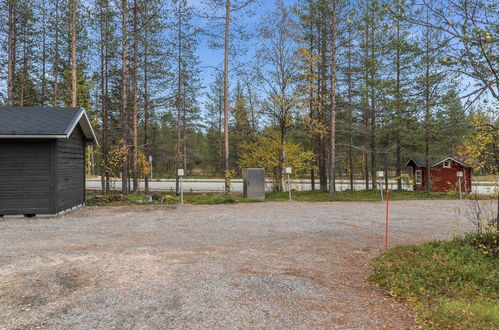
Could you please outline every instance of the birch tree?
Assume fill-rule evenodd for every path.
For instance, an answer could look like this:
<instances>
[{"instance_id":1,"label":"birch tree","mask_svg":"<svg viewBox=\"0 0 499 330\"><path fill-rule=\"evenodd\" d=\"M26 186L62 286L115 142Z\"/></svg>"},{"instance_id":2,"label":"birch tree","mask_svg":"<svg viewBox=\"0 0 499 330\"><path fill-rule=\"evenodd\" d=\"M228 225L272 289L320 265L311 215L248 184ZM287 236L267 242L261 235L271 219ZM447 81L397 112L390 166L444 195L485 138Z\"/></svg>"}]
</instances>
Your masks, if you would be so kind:
<instances>
[{"instance_id":1,"label":"birch tree","mask_svg":"<svg viewBox=\"0 0 499 330\"><path fill-rule=\"evenodd\" d=\"M286 161L285 145L289 138L289 134L297 114L299 98L298 97L296 80L299 68L296 51L295 34L295 29L289 9L285 7L283 1L276 1L276 11L266 17L260 33L262 44L258 54L260 60L263 68L261 75L264 84L263 88L267 97L266 103L263 110L275 126L278 132L279 144L281 150L279 164L275 169L276 173L280 179L280 184L276 186L278 190L283 190L283 168Z\"/></svg>"}]
</instances>

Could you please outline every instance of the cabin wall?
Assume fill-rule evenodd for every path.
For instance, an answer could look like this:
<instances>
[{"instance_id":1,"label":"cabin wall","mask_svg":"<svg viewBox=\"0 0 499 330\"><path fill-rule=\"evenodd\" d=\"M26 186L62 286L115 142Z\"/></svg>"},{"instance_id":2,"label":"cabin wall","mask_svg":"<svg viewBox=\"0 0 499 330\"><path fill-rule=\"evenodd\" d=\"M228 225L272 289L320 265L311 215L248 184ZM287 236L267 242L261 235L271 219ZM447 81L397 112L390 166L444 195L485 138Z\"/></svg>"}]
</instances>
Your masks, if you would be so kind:
<instances>
[{"instance_id":1,"label":"cabin wall","mask_svg":"<svg viewBox=\"0 0 499 330\"><path fill-rule=\"evenodd\" d=\"M83 133L79 124L68 139L59 139L57 142L57 155L58 159L57 166L57 211L59 212L84 203L85 185L85 146Z\"/></svg>"},{"instance_id":2,"label":"cabin wall","mask_svg":"<svg viewBox=\"0 0 499 330\"><path fill-rule=\"evenodd\" d=\"M55 214L54 192L55 188L53 179L54 175L53 162L54 164L55 140L16 140L2 139L0 142L0 215L35 214Z\"/></svg>"},{"instance_id":3,"label":"cabin wall","mask_svg":"<svg viewBox=\"0 0 499 330\"><path fill-rule=\"evenodd\" d=\"M461 180L461 186L462 192L471 192L472 184L472 173L471 168L463 166L451 160L450 168L444 168L442 163L432 167L430 171L431 175L430 179L431 181L431 192L440 192L459 191L457 174L458 170L464 172L464 176ZM426 186L426 168L417 166L413 163L411 166L413 175L415 179L415 170L422 170L422 184L418 185L415 182L413 189L416 191L424 191Z\"/></svg>"},{"instance_id":4,"label":"cabin wall","mask_svg":"<svg viewBox=\"0 0 499 330\"><path fill-rule=\"evenodd\" d=\"M468 171L461 165L451 160L450 164L451 168L444 168L442 163L436 166L432 167L431 171L432 187L432 191L438 192L459 191L458 182L457 172L463 170L465 177L461 179L461 187L463 192L467 192L471 190L471 178Z\"/></svg>"},{"instance_id":5,"label":"cabin wall","mask_svg":"<svg viewBox=\"0 0 499 330\"><path fill-rule=\"evenodd\" d=\"M412 168L413 172L412 172L414 180L414 182L413 189L416 191L423 191L425 190L426 174L426 168L413 165ZM422 172L422 183L420 184L416 184L416 178L415 176L416 170L421 170Z\"/></svg>"}]
</instances>

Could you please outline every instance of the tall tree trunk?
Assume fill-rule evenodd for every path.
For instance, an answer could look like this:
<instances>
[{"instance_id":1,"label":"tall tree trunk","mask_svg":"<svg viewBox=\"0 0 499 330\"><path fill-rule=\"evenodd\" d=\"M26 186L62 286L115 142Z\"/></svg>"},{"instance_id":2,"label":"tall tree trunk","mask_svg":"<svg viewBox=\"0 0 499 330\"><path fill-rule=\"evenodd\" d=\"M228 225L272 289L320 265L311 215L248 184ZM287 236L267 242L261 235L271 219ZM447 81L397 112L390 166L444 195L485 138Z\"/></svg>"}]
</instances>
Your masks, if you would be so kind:
<instances>
[{"instance_id":1,"label":"tall tree trunk","mask_svg":"<svg viewBox=\"0 0 499 330\"><path fill-rule=\"evenodd\" d=\"M28 47L27 42L27 38L24 38L24 39L22 43L22 71L21 78L22 76L21 85L21 90L19 104L22 108L25 106L27 82L28 80L28 57L27 53ZM22 33L23 35L27 35L27 28L23 27Z\"/></svg>"},{"instance_id":2,"label":"tall tree trunk","mask_svg":"<svg viewBox=\"0 0 499 330\"><path fill-rule=\"evenodd\" d=\"M349 161L349 176L350 190L354 190L354 177L353 154L353 104L352 67L352 23L348 21L348 51L347 55L348 67L348 72L347 76L348 84L348 122L349 126L348 130L349 138L348 157Z\"/></svg>"},{"instance_id":3,"label":"tall tree trunk","mask_svg":"<svg viewBox=\"0 0 499 330\"><path fill-rule=\"evenodd\" d=\"M370 67L370 74L371 72L370 81L371 79L370 88L371 109L370 114L370 135L371 157L371 177L372 185L373 189L376 189L377 154L376 135L376 98L375 89L376 67L375 60L376 62L375 47L375 29L373 17L374 13L371 13L371 20L372 24L370 34L371 32L371 61L372 67Z\"/></svg>"},{"instance_id":4,"label":"tall tree trunk","mask_svg":"<svg viewBox=\"0 0 499 330\"><path fill-rule=\"evenodd\" d=\"M138 23L138 4L137 0L134 0L133 19L134 37L133 52L134 50L133 61L133 78L132 113L132 147L131 154L133 185L133 192L135 193L139 190L138 171L137 165L138 151L138 44L139 40Z\"/></svg>"},{"instance_id":5,"label":"tall tree trunk","mask_svg":"<svg viewBox=\"0 0 499 330\"><path fill-rule=\"evenodd\" d=\"M15 80L15 45L16 41L15 30L15 2L18 0L8 0L8 106L14 106Z\"/></svg>"},{"instance_id":6,"label":"tall tree trunk","mask_svg":"<svg viewBox=\"0 0 499 330\"><path fill-rule=\"evenodd\" d=\"M430 126L431 116L430 93L430 45L429 28L426 28L425 39L425 87L424 91L425 99L425 160L426 164L425 191L431 191L431 171L430 148ZM428 22L428 12L426 18Z\"/></svg>"},{"instance_id":7,"label":"tall tree trunk","mask_svg":"<svg viewBox=\"0 0 499 330\"><path fill-rule=\"evenodd\" d=\"M59 73L59 22L60 18L59 11L59 0L56 0L55 5L55 27L54 50L54 59L53 68L54 72L53 93L53 105L54 107L58 106L59 101L58 97L59 89L58 81Z\"/></svg>"},{"instance_id":8,"label":"tall tree trunk","mask_svg":"<svg viewBox=\"0 0 499 330\"><path fill-rule=\"evenodd\" d=\"M369 18L368 5L366 0L365 7L365 20L364 38L365 36L364 45L364 58L365 72L364 81L365 85L364 106L364 125L365 129L364 134L364 164L365 186L366 190L370 189L369 188L369 172L368 157L369 135L368 136L369 128L369 68L369 49L368 45L369 41Z\"/></svg>"},{"instance_id":9,"label":"tall tree trunk","mask_svg":"<svg viewBox=\"0 0 499 330\"><path fill-rule=\"evenodd\" d=\"M230 0L226 0L225 27L224 67L224 163L225 189L226 193L230 193L230 186L229 177L228 177L230 168L229 159L229 71L229 66L228 62L229 58L229 35L230 19L231 7Z\"/></svg>"},{"instance_id":10,"label":"tall tree trunk","mask_svg":"<svg viewBox=\"0 0 499 330\"><path fill-rule=\"evenodd\" d=\"M218 127L219 149L219 171L223 176L224 168L224 135L223 131L224 123L224 94L220 92L219 105L219 110Z\"/></svg>"},{"instance_id":11,"label":"tall tree trunk","mask_svg":"<svg viewBox=\"0 0 499 330\"><path fill-rule=\"evenodd\" d=\"M110 108L109 89L109 30L109 20L105 20L105 32L106 30L105 39L104 68L104 80L105 84L104 97L104 107L105 113L103 119L103 126L104 138L103 142L105 145L105 150L104 154L105 160L105 164L108 165L109 163L109 137L108 112ZM106 178L105 183L107 192L111 191L110 190L110 175L109 170L107 165L106 167L105 176ZM109 2L106 2L106 12L109 13Z\"/></svg>"},{"instance_id":12,"label":"tall tree trunk","mask_svg":"<svg viewBox=\"0 0 499 330\"><path fill-rule=\"evenodd\" d=\"M183 145L182 136L182 106L183 102L181 101L182 97L182 51L182 16L181 1L178 4L178 11L177 34L178 42L177 65L177 69L178 73L177 80L177 92L176 107L177 113L176 152L176 170L183 168L182 166L183 160L182 149ZM176 194L179 195L180 193L180 178L177 173L175 173L176 179Z\"/></svg>"},{"instance_id":13,"label":"tall tree trunk","mask_svg":"<svg viewBox=\"0 0 499 330\"><path fill-rule=\"evenodd\" d=\"M121 5L122 3L122 64L121 77L122 99L122 111L121 115L122 123L122 136L123 142L128 151L128 121L127 100L128 96L127 91L128 87L127 80L127 0L122 0ZM128 160L124 160L122 166L122 193L127 195L128 191Z\"/></svg>"},{"instance_id":14,"label":"tall tree trunk","mask_svg":"<svg viewBox=\"0 0 499 330\"><path fill-rule=\"evenodd\" d=\"M400 32L400 20L396 17L396 27L397 31L396 42L396 94L396 148L396 165L397 187L398 191L402 189L402 181L401 174L402 170L401 157L401 122L402 118L401 101L401 48L400 41L401 43ZM401 10L400 3L398 3L398 8L399 15Z\"/></svg>"},{"instance_id":15,"label":"tall tree trunk","mask_svg":"<svg viewBox=\"0 0 499 330\"><path fill-rule=\"evenodd\" d=\"M149 80L148 73L148 44L146 39L144 45L144 130L144 137L145 153L149 160L150 155L149 138L148 134L149 126L148 128L149 122L149 99L148 78ZM148 194L149 192L149 179L152 174L152 171L150 174L145 176L145 193ZM152 169L152 163L151 166L151 171Z\"/></svg>"},{"instance_id":16,"label":"tall tree trunk","mask_svg":"<svg viewBox=\"0 0 499 330\"><path fill-rule=\"evenodd\" d=\"M309 73L308 81L309 87L308 85L309 91L309 119L311 123L314 118L314 90L313 86L315 85L314 80L314 64L312 59L309 59L309 69L308 67ZM309 143L309 147L312 152L315 152L315 148L314 137L315 133L312 128L308 135ZM310 53L313 53L314 49L313 24L310 24L310 32L309 30L310 41L309 45ZM314 191L316 190L315 183L315 172L314 168L310 168L310 172L311 190Z\"/></svg>"},{"instance_id":17,"label":"tall tree trunk","mask_svg":"<svg viewBox=\"0 0 499 330\"><path fill-rule=\"evenodd\" d=\"M320 113L318 114L321 124L327 127L326 111L327 85L327 33L325 25L320 23L320 52L321 56L320 75ZM319 139L319 170L320 188L323 192L328 190L327 173L327 161L328 157L327 148L328 143L326 134L321 133ZM324 22L325 20L325 15L321 15Z\"/></svg>"},{"instance_id":18,"label":"tall tree trunk","mask_svg":"<svg viewBox=\"0 0 499 330\"><path fill-rule=\"evenodd\" d=\"M109 136L108 117L108 46L108 20L104 18L104 9L106 10L106 15L108 12L108 3L107 2L104 8L101 8L101 16L102 20L100 24L101 29L100 36L101 78L101 103L102 111L101 115L102 125L102 160L103 164L101 174L102 189L104 193L109 193L110 188L109 185L109 144L108 140Z\"/></svg>"},{"instance_id":19,"label":"tall tree trunk","mask_svg":"<svg viewBox=\"0 0 499 330\"><path fill-rule=\"evenodd\" d=\"M43 7L42 12L42 62L41 85L41 97L40 102L42 107L45 106L46 96L46 64L47 60L46 51L46 20L47 22L46 15L46 4L45 0L41 2Z\"/></svg>"},{"instance_id":20,"label":"tall tree trunk","mask_svg":"<svg viewBox=\"0 0 499 330\"><path fill-rule=\"evenodd\" d=\"M336 0L332 0L331 23L331 52L330 75L330 102L331 110L329 127L330 135L330 149L329 180L329 197L332 198L334 194L335 190L336 155L336 43L337 35L336 37L337 29L337 7Z\"/></svg>"},{"instance_id":21,"label":"tall tree trunk","mask_svg":"<svg viewBox=\"0 0 499 330\"><path fill-rule=\"evenodd\" d=\"M101 178L101 186L103 194L107 193L105 180L106 174L105 176L107 165L106 156L106 136L105 138L107 127L107 119L105 95L105 67L104 34L105 34L103 21L104 21L103 9L104 8L100 7L100 42L99 46L100 64L100 70L101 92L101 106L102 136L102 155Z\"/></svg>"},{"instance_id":22,"label":"tall tree trunk","mask_svg":"<svg viewBox=\"0 0 499 330\"><path fill-rule=\"evenodd\" d=\"M71 107L77 107L77 74L76 51L76 14L77 0L72 0L71 3Z\"/></svg>"},{"instance_id":23,"label":"tall tree trunk","mask_svg":"<svg viewBox=\"0 0 499 330\"><path fill-rule=\"evenodd\" d=\"M187 173L187 107L185 103L185 97L183 97L182 100L183 104L182 105L182 135L181 139L182 143L182 165L185 170L186 175Z\"/></svg>"}]
</instances>

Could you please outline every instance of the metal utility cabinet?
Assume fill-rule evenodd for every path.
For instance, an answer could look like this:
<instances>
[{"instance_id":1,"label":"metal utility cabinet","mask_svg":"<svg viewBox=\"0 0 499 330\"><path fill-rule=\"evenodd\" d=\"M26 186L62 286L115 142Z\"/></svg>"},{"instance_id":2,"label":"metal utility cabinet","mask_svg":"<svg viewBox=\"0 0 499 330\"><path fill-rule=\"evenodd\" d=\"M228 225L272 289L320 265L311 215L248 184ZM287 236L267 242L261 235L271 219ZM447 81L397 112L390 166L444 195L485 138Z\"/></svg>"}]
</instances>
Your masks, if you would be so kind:
<instances>
[{"instance_id":1,"label":"metal utility cabinet","mask_svg":"<svg viewBox=\"0 0 499 330\"><path fill-rule=\"evenodd\" d=\"M260 199L265 199L265 170L262 168L246 168L242 170L243 178L243 195L245 198Z\"/></svg>"}]
</instances>

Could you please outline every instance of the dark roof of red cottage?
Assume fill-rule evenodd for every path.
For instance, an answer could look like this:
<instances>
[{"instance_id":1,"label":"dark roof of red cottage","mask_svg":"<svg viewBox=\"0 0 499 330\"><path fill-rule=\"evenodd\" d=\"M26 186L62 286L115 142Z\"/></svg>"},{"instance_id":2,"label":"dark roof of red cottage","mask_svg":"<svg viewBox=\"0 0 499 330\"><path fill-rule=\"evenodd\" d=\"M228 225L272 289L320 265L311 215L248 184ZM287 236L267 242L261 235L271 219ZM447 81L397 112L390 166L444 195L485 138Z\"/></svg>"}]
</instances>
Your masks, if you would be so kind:
<instances>
[{"instance_id":1,"label":"dark roof of red cottage","mask_svg":"<svg viewBox=\"0 0 499 330\"><path fill-rule=\"evenodd\" d=\"M438 158L432 159L430 159L430 166L432 167L436 166L445 161L450 160L454 161L459 164L465 167L468 167L463 160L457 157L453 156L447 156ZM411 161L418 167L426 167L426 161L423 157L412 156L408 161L405 166L410 166Z\"/></svg>"}]
</instances>

